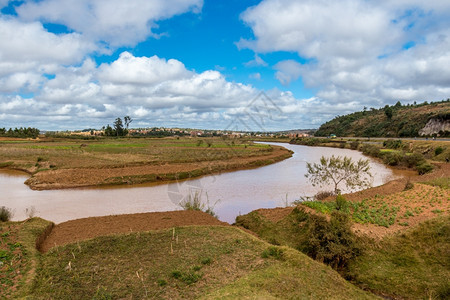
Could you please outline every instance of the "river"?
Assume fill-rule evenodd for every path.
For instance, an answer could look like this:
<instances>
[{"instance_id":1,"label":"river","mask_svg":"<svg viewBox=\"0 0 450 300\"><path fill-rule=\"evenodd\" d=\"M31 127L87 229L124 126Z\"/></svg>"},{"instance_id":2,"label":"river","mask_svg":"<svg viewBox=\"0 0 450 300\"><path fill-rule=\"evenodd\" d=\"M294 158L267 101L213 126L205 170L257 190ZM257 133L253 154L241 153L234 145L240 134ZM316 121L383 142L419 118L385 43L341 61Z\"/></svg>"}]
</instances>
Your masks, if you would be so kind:
<instances>
[{"instance_id":1,"label":"river","mask_svg":"<svg viewBox=\"0 0 450 300\"><path fill-rule=\"evenodd\" d=\"M5 206L12 209L14 214L13 220L24 220L27 216L27 212L34 208L36 216L58 223L73 219L86 217L145 212L165 211L181 209L177 204L181 200L186 199L188 194L200 193L203 201L209 203L217 214L220 220L233 223L237 215L244 214L259 208L271 208L285 205L304 196L312 196L319 190L325 190L317 187L312 187L305 177L306 169L306 162L318 162L321 156L341 155L349 156L354 159L365 158L360 152L344 149L272 143L294 151L293 157L274 164L254 169L238 171L206 176L196 179L166 184L147 184L136 186L129 186L41 191L33 191L23 183L28 177L24 173L12 171L1 171L0 176L0 206ZM377 186L385 183L394 177L392 170L371 159L371 171L374 176L373 186Z\"/></svg>"}]
</instances>

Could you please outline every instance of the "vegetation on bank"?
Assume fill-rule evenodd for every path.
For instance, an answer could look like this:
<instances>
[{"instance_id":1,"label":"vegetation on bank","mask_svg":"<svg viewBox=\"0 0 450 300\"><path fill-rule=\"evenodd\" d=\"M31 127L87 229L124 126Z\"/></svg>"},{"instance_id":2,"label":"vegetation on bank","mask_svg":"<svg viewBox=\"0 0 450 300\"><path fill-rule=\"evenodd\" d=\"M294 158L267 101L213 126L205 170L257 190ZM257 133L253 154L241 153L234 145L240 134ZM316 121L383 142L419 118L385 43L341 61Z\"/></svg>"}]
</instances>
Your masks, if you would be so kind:
<instances>
[{"instance_id":1,"label":"vegetation on bank","mask_svg":"<svg viewBox=\"0 0 450 300\"><path fill-rule=\"evenodd\" d=\"M39 218L33 218L20 222L6 222L0 223L0 285L1 297L15 299L30 296L35 274L39 259L39 255L36 246L45 235L45 233L51 228L52 223Z\"/></svg>"},{"instance_id":2,"label":"vegetation on bank","mask_svg":"<svg viewBox=\"0 0 450 300\"><path fill-rule=\"evenodd\" d=\"M420 175L428 173L432 171L434 167L428 160L443 161L450 161L450 143L439 141L415 141L387 140L381 143L373 142L369 141L336 139L318 138L295 138L290 141L291 144L295 144L311 146L319 146L336 147L346 149L359 150L365 155L380 159L386 164L390 166L396 166L406 168L411 168L417 170Z\"/></svg>"},{"instance_id":3,"label":"vegetation on bank","mask_svg":"<svg viewBox=\"0 0 450 300\"><path fill-rule=\"evenodd\" d=\"M381 291L385 294L410 299L450 299L450 293L450 256L450 216L442 216L422 223L404 233L385 238L379 245L368 246L362 255L349 263L348 274L357 285L370 290Z\"/></svg>"},{"instance_id":4,"label":"vegetation on bank","mask_svg":"<svg viewBox=\"0 0 450 300\"><path fill-rule=\"evenodd\" d=\"M8 260L8 267L15 271L0 273L7 294L1 294L12 298L29 297L39 299L62 299L70 295L72 299L161 298L202 298L206 299L241 298L303 298L374 299L374 296L357 288L346 281L333 270L288 247L275 247L257 238L234 227L208 226L192 226L149 232L141 232L103 237L55 248L44 254L36 254L36 250L28 248L14 259ZM28 222L1 224L2 242L16 245L15 251L24 245L33 241L48 228L48 223L40 219L32 219ZM19 272L30 276L16 278Z\"/></svg>"},{"instance_id":5,"label":"vegetation on bank","mask_svg":"<svg viewBox=\"0 0 450 300\"><path fill-rule=\"evenodd\" d=\"M342 116L338 116L332 120L321 125L319 129L315 132L315 136L326 137L332 134L345 137L414 137L419 136L419 131L424 128L428 121L432 119L446 121L450 120L450 99L439 102L403 105L399 102L392 106L386 106L378 109L372 108ZM450 136L450 132L438 132L439 136Z\"/></svg>"}]
</instances>

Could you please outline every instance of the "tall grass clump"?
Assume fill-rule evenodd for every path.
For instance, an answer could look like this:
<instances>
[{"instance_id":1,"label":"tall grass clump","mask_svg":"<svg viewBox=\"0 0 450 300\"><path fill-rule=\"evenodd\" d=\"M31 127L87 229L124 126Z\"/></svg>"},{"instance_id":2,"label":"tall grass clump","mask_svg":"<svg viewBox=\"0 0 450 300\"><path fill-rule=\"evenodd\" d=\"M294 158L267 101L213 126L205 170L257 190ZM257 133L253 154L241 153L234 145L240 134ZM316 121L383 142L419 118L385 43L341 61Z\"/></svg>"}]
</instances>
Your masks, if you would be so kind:
<instances>
[{"instance_id":1,"label":"tall grass clump","mask_svg":"<svg viewBox=\"0 0 450 300\"><path fill-rule=\"evenodd\" d=\"M206 199L207 197L206 204L202 199L202 190L195 189L197 190L190 190L188 195L186 199L181 201L179 205L185 210L189 210L202 211L209 214L214 217L217 217L217 215L214 211L214 207L217 203L219 200L211 206L209 200L207 192L206 195Z\"/></svg>"},{"instance_id":2,"label":"tall grass clump","mask_svg":"<svg viewBox=\"0 0 450 300\"><path fill-rule=\"evenodd\" d=\"M5 222L9 221L12 217L13 215L12 210L4 206L3 205L0 209L0 220L1 222Z\"/></svg>"}]
</instances>

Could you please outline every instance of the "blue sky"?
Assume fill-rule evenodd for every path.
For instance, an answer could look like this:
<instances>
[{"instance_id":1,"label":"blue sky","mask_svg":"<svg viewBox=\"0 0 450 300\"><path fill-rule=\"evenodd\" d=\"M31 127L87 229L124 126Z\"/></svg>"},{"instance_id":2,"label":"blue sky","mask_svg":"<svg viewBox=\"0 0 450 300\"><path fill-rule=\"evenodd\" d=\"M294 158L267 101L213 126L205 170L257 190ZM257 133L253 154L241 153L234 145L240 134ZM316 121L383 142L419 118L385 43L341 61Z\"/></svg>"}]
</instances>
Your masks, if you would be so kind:
<instances>
[{"instance_id":1,"label":"blue sky","mask_svg":"<svg viewBox=\"0 0 450 300\"><path fill-rule=\"evenodd\" d=\"M316 127L335 116L360 110L364 107L379 107L399 101L404 103L439 100L450 97L450 23L447 18L450 8L449 1L437 0L427 4L420 0L382 1L356 0L263 0L129 0L64 0L16 1L0 0L0 40L9 42L0 44L0 127L31 126L47 130L98 128L111 122L118 116L131 115L134 127L169 126L222 129L237 120L244 121L247 130L278 130ZM264 121L256 124L255 119Z\"/></svg>"}]
</instances>

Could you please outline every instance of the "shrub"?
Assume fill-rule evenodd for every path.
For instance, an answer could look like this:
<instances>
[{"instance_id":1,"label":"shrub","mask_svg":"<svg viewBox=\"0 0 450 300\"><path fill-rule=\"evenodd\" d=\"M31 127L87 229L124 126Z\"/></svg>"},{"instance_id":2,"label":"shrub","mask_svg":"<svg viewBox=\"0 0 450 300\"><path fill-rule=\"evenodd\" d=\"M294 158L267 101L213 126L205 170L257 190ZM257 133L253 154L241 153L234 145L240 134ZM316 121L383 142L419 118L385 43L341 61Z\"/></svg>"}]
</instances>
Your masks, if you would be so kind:
<instances>
[{"instance_id":1,"label":"shrub","mask_svg":"<svg viewBox=\"0 0 450 300\"><path fill-rule=\"evenodd\" d=\"M425 161L425 159L422 154L416 152L409 155L406 155L404 158L405 164L406 162L407 167L412 168L424 163Z\"/></svg>"},{"instance_id":2,"label":"shrub","mask_svg":"<svg viewBox=\"0 0 450 300\"><path fill-rule=\"evenodd\" d=\"M340 194L336 196L336 210L342 211L348 213L349 211L349 204L347 200Z\"/></svg>"},{"instance_id":3,"label":"shrub","mask_svg":"<svg viewBox=\"0 0 450 300\"><path fill-rule=\"evenodd\" d=\"M423 163L419 165L416 168L419 174L419 175L423 175L430 172L434 169L433 165L432 165L428 163Z\"/></svg>"},{"instance_id":4,"label":"shrub","mask_svg":"<svg viewBox=\"0 0 450 300\"><path fill-rule=\"evenodd\" d=\"M402 161L404 156L403 157L402 153L396 152L388 152L383 155L383 159L384 163L388 165L393 166L399 165Z\"/></svg>"},{"instance_id":5,"label":"shrub","mask_svg":"<svg viewBox=\"0 0 450 300\"><path fill-rule=\"evenodd\" d=\"M359 146L359 144L360 144L358 140L354 141L353 140L350 144L350 148L354 150L357 150Z\"/></svg>"},{"instance_id":6,"label":"shrub","mask_svg":"<svg viewBox=\"0 0 450 300\"><path fill-rule=\"evenodd\" d=\"M331 216L330 222L327 222L326 217L315 215L310 216L308 224L307 239L305 248L305 252L314 259L318 260L330 265L333 269L345 269L350 260L360 254L360 247L355 236L350 229L351 225L349 216L346 214L338 211L334 211Z\"/></svg>"},{"instance_id":7,"label":"shrub","mask_svg":"<svg viewBox=\"0 0 450 300\"><path fill-rule=\"evenodd\" d=\"M11 209L8 208L4 206L3 205L0 209L0 221L2 222L6 222L10 220L12 218L13 214L11 210Z\"/></svg>"},{"instance_id":8,"label":"shrub","mask_svg":"<svg viewBox=\"0 0 450 300\"><path fill-rule=\"evenodd\" d=\"M380 148L374 145L366 144L364 146L363 144L361 151L364 153L362 154L368 155L374 157L380 157L381 151L380 153Z\"/></svg>"},{"instance_id":9,"label":"shrub","mask_svg":"<svg viewBox=\"0 0 450 300\"><path fill-rule=\"evenodd\" d=\"M437 156L441 154L442 152L443 154L444 149L445 148L443 148L440 146L436 148L435 151L435 156Z\"/></svg>"}]
</instances>

